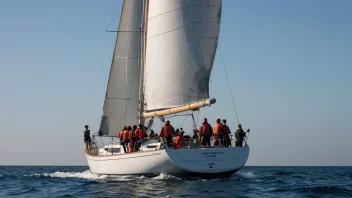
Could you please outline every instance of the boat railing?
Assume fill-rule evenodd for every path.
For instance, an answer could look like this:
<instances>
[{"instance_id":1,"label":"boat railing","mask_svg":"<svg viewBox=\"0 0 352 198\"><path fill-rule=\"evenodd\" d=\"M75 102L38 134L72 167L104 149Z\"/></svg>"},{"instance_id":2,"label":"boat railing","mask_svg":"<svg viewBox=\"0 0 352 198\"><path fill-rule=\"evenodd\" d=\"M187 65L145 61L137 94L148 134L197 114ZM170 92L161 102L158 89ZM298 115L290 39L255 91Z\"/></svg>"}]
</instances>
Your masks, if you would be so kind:
<instances>
[{"instance_id":1,"label":"boat railing","mask_svg":"<svg viewBox=\"0 0 352 198\"><path fill-rule=\"evenodd\" d=\"M237 139L232 136L234 135L230 135L229 139L227 139L229 145L225 146L226 142L225 143L226 139L224 138L216 139L212 137L210 140L210 145L202 145L201 142L201 138L194 139L192 138L185 138L184 146L183 144L179 146L175 144L175 139L167 141L165 138L161 138L161 142L163 142L167 148L172 149L191 149L210 148L223 148L240 147L244 147L248 146L246 137L242 138L242 141Z\"/></svg>"},{"instance_id":2,"label":"boat railing","mask_svg":"<svg viewBox=\"0 0 352 198\"><path fill-rule=\"evenodd\" d=\"M99 151L103 148L104 148L106 152L103 152L107 155L111 155L126 154L123 152L123 145L120 144L121 142L119 137L113 136L100 135L97 133L93 134L91 143L88 150L87 150L89 154L94 155L101 155L103 154ZM139 140L134 142L134 144L139 145L140 145L144 142L148 142L150 144L156 143L160 143L160 142L159 138L155 137L149 137L149 138L143 141ZM162 146L154 148L157 150L166 148ZM140 151L143 152L142 148Z\"/></svg>"},{"instance_id":3,"label":"boat railing","mask_svg":"<svg viewBox=\"0 0 352 198\"><path fill-rule=\"evenodd\" d=\"M201 145L200 137L196 139L192 138L185 138L185 145L176 146L175 139L168 142L165 138L158 137L158 136L154 137L150 137L142 142L148 142L148 146L156 143L160 143L160 146L156 146L154 150L166 149L164 148L173 149L191 149L210 148L243 147L248 146L246 137L240 142L231 135L230 134L229 145L225 147L225 139L219 139L217 143L214 138L211 138L211 145ZM125 154L124 152L120 152L123 150L123 146L119 144L121 140L115 136L104 136L106 135L101 136L97 134L93 134L91 143L88 150L87 150L89 154L94 155L102 155L101 150L103 147L106 152L103 152L107 155L114 155ZM137 145L141 145L142 141L136 141L135 144ZM141 148L139 152L144 152Z\"/></svg>"}]
</instances>

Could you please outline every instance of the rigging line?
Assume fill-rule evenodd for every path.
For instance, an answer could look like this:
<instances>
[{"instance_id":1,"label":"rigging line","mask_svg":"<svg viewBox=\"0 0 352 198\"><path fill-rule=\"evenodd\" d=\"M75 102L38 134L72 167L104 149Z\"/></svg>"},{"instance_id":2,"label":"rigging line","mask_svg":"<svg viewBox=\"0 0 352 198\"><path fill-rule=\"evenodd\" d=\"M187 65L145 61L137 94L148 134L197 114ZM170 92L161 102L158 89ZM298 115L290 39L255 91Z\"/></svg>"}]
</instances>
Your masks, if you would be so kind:
<instances>
[{"instance_id":1,"label":"rigging line","mask_svg":"<svg viewBox=\"0 0 352 198\"><path fill-rule=\"evenodd\" d=\"M219 46L220 56L223 64L222 64L224 69L227 82L231 97L234 109L236 116L236 117L238 124L240 123L239 120L238 114L237 112L235 103L234 98L232 93L231 88L228 77L226 67L223 59L222 52L220 45L217 46Z\"/></svg>"},{"instance_id":2,"label":"rigging line","mask_svg":"<svg viewBox=\"0 0 352 198\"><path fill-rule=\"evenodd\" d=\"M182 126L185 122L188 116L189 115L186 115L184 120L183 121L181 125L178 126L181 126L177 128L182 128Z\"/></svg>"}]
</instances>

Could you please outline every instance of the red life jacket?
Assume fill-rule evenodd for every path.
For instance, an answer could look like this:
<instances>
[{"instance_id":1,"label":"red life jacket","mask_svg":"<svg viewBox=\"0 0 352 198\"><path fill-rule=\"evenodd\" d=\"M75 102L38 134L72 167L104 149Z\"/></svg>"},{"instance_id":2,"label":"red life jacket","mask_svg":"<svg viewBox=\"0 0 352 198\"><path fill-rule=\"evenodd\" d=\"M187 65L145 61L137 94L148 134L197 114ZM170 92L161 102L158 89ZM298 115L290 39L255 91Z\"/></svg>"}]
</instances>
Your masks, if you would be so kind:
<instances>
[{"instance_id":1,"label":"red life jacket","mask_svg":"<svg viewBox=\"0 0 352 198\"><path fill-rule=\"evenodd\" d=\"M144 140L146 136L146 131L144 129L140 128L136 129L136 136L140 138L142 140Z\"/></svg>"},{"instance_id":2,"label":"red life jacket","mask_svg":"<svg viewBox=\"0 0 352 198\"><path fill-rule=\"evenodd\" d=\"M139 131L138 127L135 131L135 135L138 139L139 137Z\"/></svg>"},{"instance_id":3,"label":"red life jacket","mask_svg":"<svg viewBox=\"0 0 352 198\"><path fill-rule=\"evenodd\" d=\"M231 132L228 126L226 125L222 125L223 127L224 135L232 134L231 133Z\"/></svg>"},{"instance_id":4,"label":"red life jacket","mask_svg":"<svg viewBox=\"0 0 352 198\"><path fill-rule=\"evenodd\" d=\"M170 125L164 125L163 129L164 135L165 137L169 137L173 135L174 134L174 130L172 126Z\"/></svg>"},{"instance_id":5,"label":"red life jacket","mask_svg":"<svg viewBox=\"0 0 352 198\"><path fill-rule=\"evenodd\" d=\"M212 134L212 126L211 128L210 124L206 123L204 123L203 122L202 127L200 131L201 134L205 136L213 135Z\"/></svg>"},{"instance_id":6,"label":"red life jacket","mask_svg":"<svg viewBox=\"0 0 352 198\"><path fill-rule=\"evenodd\" d=\"M129 133L130 142L131 141L132 141L136 140L136 136L134 131L132 129Z\"/></svg>"}]
</instances>

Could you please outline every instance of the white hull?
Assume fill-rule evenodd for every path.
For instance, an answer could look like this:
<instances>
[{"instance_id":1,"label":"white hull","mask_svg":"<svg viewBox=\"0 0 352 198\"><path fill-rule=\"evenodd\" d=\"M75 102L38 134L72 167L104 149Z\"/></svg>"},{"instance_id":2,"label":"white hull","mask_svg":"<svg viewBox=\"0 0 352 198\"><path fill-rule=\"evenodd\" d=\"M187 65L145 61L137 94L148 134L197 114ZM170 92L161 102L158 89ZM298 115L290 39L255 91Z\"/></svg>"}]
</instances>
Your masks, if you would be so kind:
<instances>
[{"instance_id":1,"label":"white hull","mask_svg":"<svg viewBox=\"0 0 352 198\"><path fill-rule=\"evenodd\" d=\"M176 174L190 174L192 173L202 175L217 175L224 174L224 176L229 176L244 166L248 158L249 152L249 146L244 147L218 148L196 149L181 149L177 150L171 149L165 149L143 152L138 152L127 154L121 154L101 156L103 155L95 156L85 153L91 172L98 175L136 175L165 173Z\"/></svg>"}]
</instances>

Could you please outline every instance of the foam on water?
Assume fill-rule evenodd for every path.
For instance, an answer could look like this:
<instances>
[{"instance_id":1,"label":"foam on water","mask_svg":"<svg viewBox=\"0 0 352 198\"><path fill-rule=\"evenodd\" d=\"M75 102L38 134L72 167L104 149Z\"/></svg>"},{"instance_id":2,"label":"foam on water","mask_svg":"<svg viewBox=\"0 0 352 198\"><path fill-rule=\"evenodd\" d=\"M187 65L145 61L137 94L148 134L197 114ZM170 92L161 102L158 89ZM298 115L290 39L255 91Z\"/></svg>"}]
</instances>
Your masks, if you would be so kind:
<instances>
[{"instance_id":1,"label":"foam on water","mask_svg":"<svg viewBox=\"0 0 352 198\"><path fill-rule=\"evenodd\" d=\"M152 178L152 179L157 180L180 180L182 179L171 175L169 175L165 173L159 173L161 174L157 176Z\"/></svg>"},{"instance_id":2,"label":"foam on water","mask_svg":"<svg viewBox=\"0 0 352 198\"><path fill-rule=\"evenodd\" d=\"M105 175L98 176L93 174L88 170L87 170L83 172L62 172L58 171L53 173L46 173L38 174L36 173L29 176L41 176L48 177L65 178L76 178L89 179L94 180L105 179L109 176Z\"/></svg>"},{"instance_id":3,"label":"foam on water","mask_svg":"<svg viewBox=\"0 0 352 198\"><path fill-rule=\"evenodd\" d=\"M145 176L127 175L123 176L107 175L102 175L98 176L93 174L88 170L81 172L62 172L58 171L53 173L43 173L41 174L35 173L29 176L41 177L39 176L58 178L77 178L93 180L100 180L119 181L123 182L126 181L131 181L139 179L141 179L141 180L146 178ZM159 180L182 180L179 178L165 173L161 173L161 174L155 177L154 177L150 179Z\"/></svg>"},{"instance_id":4,"label":"foam on water","mask_svg":"<svg viewBox=\"0 0 352 198\"><path fill-rule=\"evenodd\" d=\"M258 178L258 175L256 175L252 172L251 171L247 172L242 172L240 171L234 174L237 175L244 179L253 179Z\"/></svg>"},{"instance_id":5,"label":"foam on water","mask_svg":"<svg viewBox=\"0 0 352 198\"><path fill-rule=\"evenodd\" d=\"M111 175L106 178L106 179L110 181L116 181L125 182L132 181L138 179L143 179L143 177L138 177L134 175L118 176L113 175L113 176Z\"/></svg>"}]
</instances>

